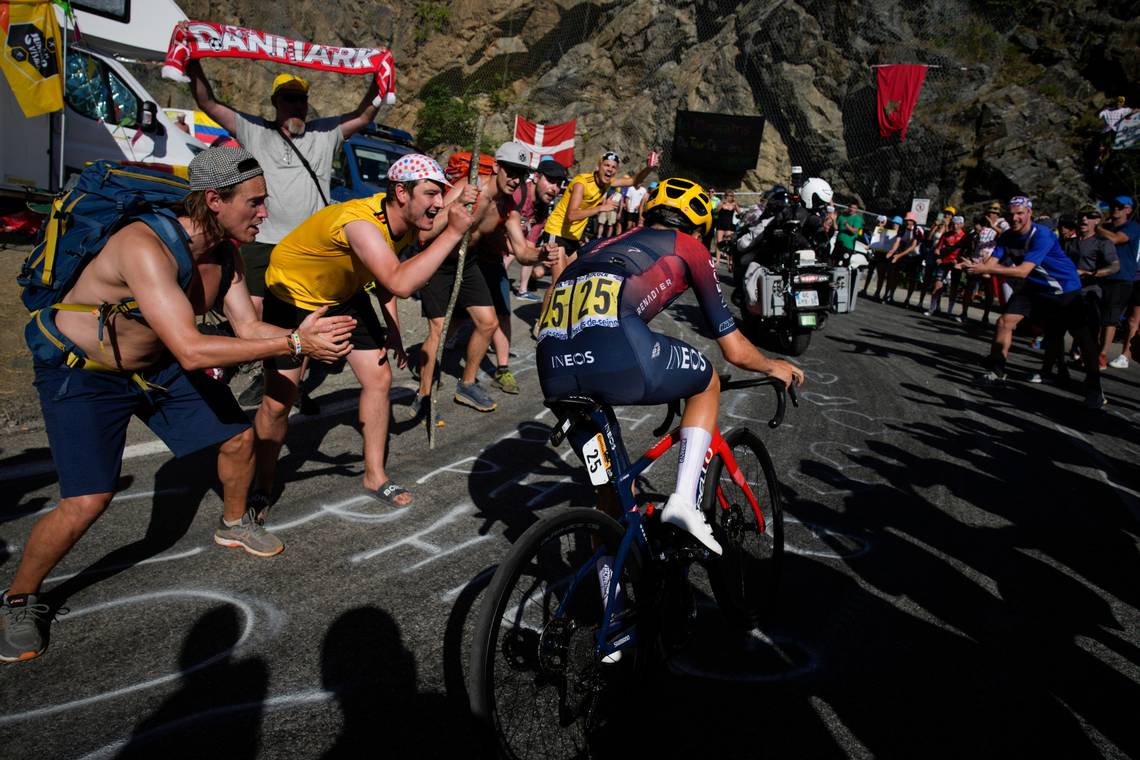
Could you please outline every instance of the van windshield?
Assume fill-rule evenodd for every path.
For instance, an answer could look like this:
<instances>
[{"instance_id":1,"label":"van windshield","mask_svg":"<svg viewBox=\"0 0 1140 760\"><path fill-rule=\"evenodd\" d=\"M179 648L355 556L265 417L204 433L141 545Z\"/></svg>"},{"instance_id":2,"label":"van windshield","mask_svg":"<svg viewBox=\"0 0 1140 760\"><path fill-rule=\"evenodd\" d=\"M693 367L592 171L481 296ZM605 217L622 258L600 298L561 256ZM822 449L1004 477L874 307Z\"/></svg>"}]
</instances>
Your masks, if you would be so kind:
<instances>
[{"instance_id":1,"label":"van windshield","mask_svg":"<svg viewBox=\"0 0 1140 760\"><path fill-rule=\"evenodd\" d=\"M354 151L360 176L363 182L379 185L383 184L386 179L389 166L403 154L397 153L371 147L363 147L357 146Z\"/></svg>"}]
</instances>

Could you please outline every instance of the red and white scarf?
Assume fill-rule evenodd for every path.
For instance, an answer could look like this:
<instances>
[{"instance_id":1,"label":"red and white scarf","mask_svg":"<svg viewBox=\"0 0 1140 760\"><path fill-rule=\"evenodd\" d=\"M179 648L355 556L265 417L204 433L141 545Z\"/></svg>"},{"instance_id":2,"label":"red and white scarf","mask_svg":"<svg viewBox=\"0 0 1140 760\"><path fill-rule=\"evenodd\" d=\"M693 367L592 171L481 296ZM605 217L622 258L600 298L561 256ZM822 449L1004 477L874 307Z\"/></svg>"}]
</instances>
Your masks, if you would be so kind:
<instances>
[{"instance_id":1,"label":"red and white scarf","mask_svg":"<svg viewBox=\"0 0 1140 760\"><path fill-rule=\"evenodd\" d=\"M186 21L175 26L162 71L162 77L185 83L190 81L183 70L191 59L214 57L221 58L244 58L270 61L313 69L349 74L374 74L380 92L374 104L395 102L395 69L392 54L385 48L349 48L322 45L288 38L274 34L236 26L197 21Z\"/></svg>"}]
</instances>

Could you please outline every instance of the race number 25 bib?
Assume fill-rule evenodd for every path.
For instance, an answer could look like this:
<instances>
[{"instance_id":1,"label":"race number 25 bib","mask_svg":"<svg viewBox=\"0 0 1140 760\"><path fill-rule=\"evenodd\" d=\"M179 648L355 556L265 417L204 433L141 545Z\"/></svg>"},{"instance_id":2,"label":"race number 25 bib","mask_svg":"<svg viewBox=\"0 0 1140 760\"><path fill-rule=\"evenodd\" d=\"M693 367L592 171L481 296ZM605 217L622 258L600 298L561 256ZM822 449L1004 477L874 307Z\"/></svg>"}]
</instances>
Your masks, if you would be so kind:
<instances>
[{"instance_id":1,"label":"race number 25 bib","mask_svg":"<svg viewBox=\"0 0 1140 760\"><path fill-rule=\"evenodd\" d=\"M618 327L618 300L623 278L613 274L597 272L566 281L560 281L556 286L540 318L539 342L548 337L565 340L573 337L587 327Z\"/></svg>"}]
</instances>

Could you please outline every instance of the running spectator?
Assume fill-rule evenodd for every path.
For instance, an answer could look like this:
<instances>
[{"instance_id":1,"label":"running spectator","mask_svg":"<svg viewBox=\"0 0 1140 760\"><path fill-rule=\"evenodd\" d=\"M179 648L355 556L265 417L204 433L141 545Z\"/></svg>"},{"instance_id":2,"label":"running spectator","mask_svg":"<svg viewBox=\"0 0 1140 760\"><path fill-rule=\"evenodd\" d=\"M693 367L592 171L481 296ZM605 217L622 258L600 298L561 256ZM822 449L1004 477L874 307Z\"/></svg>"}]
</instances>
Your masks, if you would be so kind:
<instances>
[{"instance_id":1,"label":"running spectator","mask_svg":"<svg viewBox=\"0 0 1140 760\"><path fill-rule=\"evenodd\" d=\"M347 360L361 387L358 414L363 436L364 492L388 506L401 507L412 503L412 495L390 478L385 468L392 373L386 350L392 349L401 367L406 364L395 299L408 297L427 282L472 224L472 218L459 201L444 209L443 194L448 183L439 164L425 155L409 154L390 165L386 192L325 207L288 234L273 250L266 273L265 320L290 329L319 309L355 317L357 325ZM279 454L288 430L288 414L298 392L302 369L292 362L266 362L266 392L255 417L257 440L257 490L253 499L263 505L261 519L271 502ZM434 227L443 227L434 240L416 255L401 260L400 255ZM373 282L389 331L382 326L365 287ZM473 189L460 200L475 200Z\"/></svg>"},{"instance_id":2,"label":"running spectator","mask_svg":"<svg viewBox=\"0 0 1140 760\"><path fill-rule=\"evenodd\" d=\"M1132 343L1140 326L1140 268L1137 261L1140 250L1140 224L1131 219L1133 208L1133 199L1128 196L1117 196L1110 204L1111 221L1098 227L1098 234L1115 245L1121 271L1125 271L1127 267L1132 266L1131 286L1125 306L1128 310L1128 325L1123 348L1121 355L1114 359L1110 366L1120 369L1128 368L1132 355Z\"/></svg>"},{"instance_id":3,"label":"running spectator","mask_svg":"<svg viewBox=\"0 0 1140 760\"><path fill-rule=\"evenodd\" d=\"M1101 409L1106 403L1100 385L1099 369L1095 357L1095 339L1080 298L1081 283L1075 265L1063 252L1054 233L1032 221L1032 201L1023 195L1010 200L1011 229L998 237L991 260L980 263L967 262L963 265L970 274L996 274L1024 281L1024 285L1013 294L999 320L988 361L989 369L978 381L983 385L1003 384L1006 379L1006 363L1015 328L1026 317L1043 326L1050 340L1061 340L1066 329L1072 331L1081 347L1086 369L1085 406L1091 409Z\"/></svg>"},{"instance_id":4,"label":"running spectator","mask_svg":"<svg viewBox=\"0 0 1140 760\"><path fill-rule=\"evenodd\" d=\"M137 304L136 311L120 316L117 312L49 310L44 315L55 340L74 343L67 362L35 365L35 382L60 487L61 502L37 521L23 549L14 579L0 602L0 662L33 659L45 650L50 608L39 594L42 582L110 504L118 486L128 423L136 414L179 456L217 446L217 475L222 485L223 513L214 532L214 543L266 558L281 553L284 544L257 522L246 501L254 463L254 439L247 419L227 387L197 370L277 357L299 360L305 354L330 362L348 353L353 321L350 317L323 318L323 310L312 313L295 328L283 329L260 322L250 300L241 263L230 240L252 242L266 216L266 187L260 166L250 153L238 146L203 150L189 164L190 191L176 220L186 234L197 286L182 290L177 257L144 222L129 223L114 234L84 269L62 302L73 304ZM219 300L237 338L201 334L195 321Z\"/></svg>"},{"instance_id":5,"label":"running spectator","mask_svg":"<svg viewBox=\"0 0 1140 760\"><path fill-rule=\"evenodd\" d=\"M242 246L241 253L247 272L248 289L260 315L265 291L265 273L272 248L301 223L329 203L332 162L344 141L373 121L379 108L378 88L372 76L367 91L355 110L341 115L308 121L310 86L306 80L293 74L280 74L273 81L270 100L275 115L273 121L239 111L217 100L199 60L193 58L184 68L197 106L231 135L258 160L264 171L269 193L266 204L270 216L258 233L256 240ZM242 404L257 404L264 385L258 375L241 397Z\"/></svg>"},{"instance_id":6,"label":"running spectator","mask_svg":"<svg viewBox=\"0 0 1140 760\"><path fill-rule=\"evenodd\" d=\"M1140 237L1139 225L1128 221L1132 210L1132 198L1118 195L1110 204L1112 222L1098 227L1098 234L1116 245L1120 268L1101 285L1104 292L1099 361L1101 370L1107 368L1107 355L1113 344L1118 326L1125 312L1130 306L1137 269L1136 242Z\"/></svg>"}]
</instances>

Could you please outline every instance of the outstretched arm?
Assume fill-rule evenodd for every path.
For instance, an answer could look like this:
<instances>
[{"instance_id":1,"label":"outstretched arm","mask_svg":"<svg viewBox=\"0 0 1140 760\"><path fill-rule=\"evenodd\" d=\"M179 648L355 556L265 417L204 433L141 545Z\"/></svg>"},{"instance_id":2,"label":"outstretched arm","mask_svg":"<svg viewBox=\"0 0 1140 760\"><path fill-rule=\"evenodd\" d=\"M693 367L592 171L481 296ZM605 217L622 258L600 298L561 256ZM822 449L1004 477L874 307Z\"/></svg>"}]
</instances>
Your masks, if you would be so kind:
<instances>
[{"instance_id":1,"label":"outstretched arm","mask_svg":"<svg viewBox=\"0 0 1140 760\"><path fill-rule=\"evenodd\" d=\"M354 134L373 122L379 110L379 106L375 104L378 93L378 87L374 78L370 77L370 85L358 106L354 111L346 113L341 116L340 128L343 136L346 140Z\"/></svg>"},{"instance_id":2,"label":"outstretched arm","mask_svg":"<svg viewBox=\"0 0 1140 760\"><path fill-rule=\"evenodd\" d=\"M236 135L236 111L216 99L211 86L206 78L200 60L192 59L186 64L185 73L190 79L190 89L198 108L204 112L224 129L232 135Z\"/></svg>"}]
</instances>

